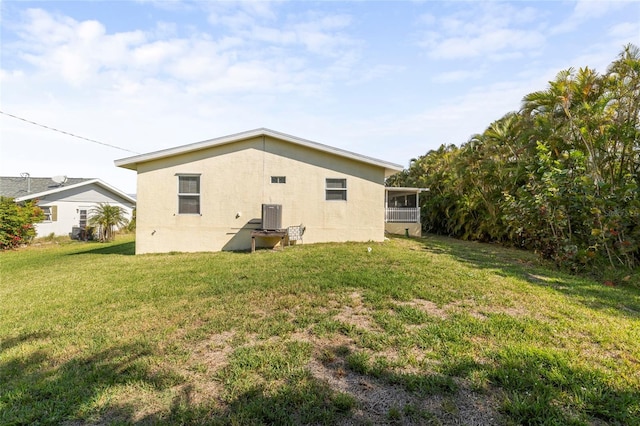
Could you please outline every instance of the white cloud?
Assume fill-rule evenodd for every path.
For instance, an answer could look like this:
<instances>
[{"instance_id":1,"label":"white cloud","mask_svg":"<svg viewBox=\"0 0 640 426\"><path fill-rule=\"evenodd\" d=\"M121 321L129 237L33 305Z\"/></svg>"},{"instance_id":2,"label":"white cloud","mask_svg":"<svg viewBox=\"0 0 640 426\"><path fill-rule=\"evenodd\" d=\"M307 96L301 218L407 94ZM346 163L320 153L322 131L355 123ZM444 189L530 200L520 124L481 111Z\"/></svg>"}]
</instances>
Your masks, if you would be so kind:
<instances>
[{"instance_id":1,"label":"white cloud","mask_svg":"<svg viewBox=\"0 0 640 426\"><path fill-rule=\"evenodd\" d=\"M586 20L600 17L623 6L622 1L612 1L600 0L596 1L592 0L577 0L572 18L579 21L584 21Z\"/></svg>"},{"instance_id":2,"label":"white cloud","mask_svg":"<svg viewBox=\"0 0 640 426\"><path fill-rule=\"evenodd\" d=\"M433 40L430 44L429 56L434 58L449 59L471 58L490 55L497 53L493 58L500 59L505 57L500 55L500 51L509 53L508 57L512 57L513 52L518 53L522 50L530 50L537 49L545 40L544 36L536 31L529 31L506 29L496 29L490 30L472 37L452 37Z\"/></svg>"},{"instance_id":3,"label":"white cloud","mask_svg":"<svg viewBox=\"0 0 640 426\"><path fill-rule=\"evenodd\" d=\"M105 28L102 24L94 20L79 22L67 17L52 15L42 10L29 9L25 14L25 22L19 33L22 38L16 45L22 59L34 66L41 72L49 74L59 74L69 85L80 86L94 77L103 69L120 68L128 63L130 49L146 41L146 37L142 31L124 32L107 36Z\"/></svg>"},{"instance_id":4,"label":"white cloud","mask_svg":"<svg viewBox=\"0 0 640 426\"><path fill-rule=\"evenodd\" d=\"M239 11L229 15L220 16L216 15L210 15L209 21L213 24L221 24L225 26L234 31L241 31L242 29L249 28L255 23L255 19L251 16L243 11Z\"/></svg>"},{"instance_id":5,"label":"white cloud","mask_svg":"<svg viewBox=\"0 0 640 426\"><path fill-rule=\"evenodd\" d=\"M630 22L626 22L624 23L616 24L609 29L608 34L611 37L615 39L627 40L628 42L632 42L635 40L636 43L640 42L640 33L639 26L638 22L634 23ZM639 9L638 17L640 20L640 4Z\"/></svg>"},{"instance_id":6,"label":"white cloud","mask_svg":"<svg viewBox=\"0 0 640 426\"><path fill-rule=\"evenodd\" d=\"M148 4L153 6L159 9L173 12L180 11L185 11L192 10L196 8L193 3L188 1L182 0L133 0L137 3Z\"/></svg>"},{"instance_id":7,"label":"white cloud","mask_svg":"<svg viewBox=\"0 0 640 426\"><path fill-rule=\"evenodd\" d=\"M12 81L16 81L22 79L25 75L23 71L21 70L8 70L0 69L0 83L10 84Z\"/></svg>"},{"instance_id":8,"label":"white cloud","mask_svg":"<svg viewBox=\"0 0 640 426\"><path fill-rule=\"evenodd\" d=\"M43 10L31 9L26 12L19 33L22 40L15 43L24 60L33 65L38 73L58 75L72 87L127 87L127 91L137 90L149 80L163 76L169 77L186 91L200 90L228 92L250 90L291 92L293 82L300 84L302 93L306 89L316 92L320 83L329 84L335 79L348 81L357 64L359 42L340 32L350 25L351 19L346 15L306 13L299 19L290 18L290 22L281 25L276 22L228 32L216 39L204 32L195 32L187 38L174 37L159 39L157 34L176 33L175 25L164 22L147 31L139 30L127 32L109 33L103 24L95 20L77 21L67 17L51 14ZM242 14L250 23L256 18L266 18L264 22L275 19L269 5L249 5L242 2L240 11L225 3L221 8L217 6L219 19ZM135 85L120 80L123 74L135 75L141 82Z\"/></svg>"},{"instance_id":9,"label":"white cloud","mask_svg":"<svg viewBox=\"0 0 640 426\"><path fill-rule=\"evenodd\" d=\"M160 41L156 41L139 46L134 48L131 53L135 65L142 67L157 66L165 62L170 58L180 56L186 48L186 43L181 40L165 40Z\"/></svg>"},{"instance_id":10,"label":"white cloud","mask_svg":"<svg viewBox=\"0 0 640 426\"><path fill-rule=\"evenodd\" d=\"M343 15L328 15L310 14L305 21L295 24L291 27L297 33L297 38L310 52L330 57L338 57L350 51L360 43L340 31L348 27L351 21L350 17Z\"/></svg>"},{"instance_id":11,"label":"white cloud","mask_svg":"<svg viewBox=\"0 0 640 426\"><path fill-rule=\"evenodd\" d=\"M55 45L66 41L72 38L74 34L73 27L78 22L68 17L63 17L56 19L52 15L45 11L40 9L28 9L25 13L26 22L23 28L19 32L23 39L28 42L30 41L37 42L37 45Z\"/></svg>"},{"instance_id":12,"label":"white cloud","mask_svg":"<svg viewBox=\"0 0 640 426\"><path fill-rule=\"evenodd\" d=\"M570 32L574 30L584 23L596 19L601 18L626 6L628 1L584 0L577 0L572 13L568 18L562 20L560 24L551 29L551 34L561 34Z\"/></svg>"},{"instance_id":13,"label":"white cloud","mask_svg":"<svg viewBox=\"0 0 640 426\"><path fill-rule=\"evenodd\" d=\"M222 1L220 2L207 2L202 5L206 10L208 14L208 21L214 25L223 25L234 31L245 29L260 22L272 21L276 19L277 15L273 9L279 3L266 1Z\"/></svg>"},{"instance_id":14,"label":"white cloud","mask_svg":"<svg viewBox=\"0 0 640 426\"><path fill-rule=\"evenodd\" d=\"M277 28L258 26L253 26L249 34L253 40L280 45L293 45L299 40L295 32L288 30L281 30Z\"/></svg>"},{"instance_id":15,"label":"white cloud","mask_svg":"<svg viewBox=\"0 0 640 426\"><path fill-rule=\"evenodd\" d=\"M472 3L467 10L459 11L430 22L419 43L421 47L425 48L429 57L436 59L462 59L483 57L496 61L521 57L521 56L535 54L544 44L546 39L537 22L540 15L536 10L530 7L518 8L513 5L489 2L478 5ZM527 24L535 25L530 28L526 28Z\"/></svg>"}]
</instances>

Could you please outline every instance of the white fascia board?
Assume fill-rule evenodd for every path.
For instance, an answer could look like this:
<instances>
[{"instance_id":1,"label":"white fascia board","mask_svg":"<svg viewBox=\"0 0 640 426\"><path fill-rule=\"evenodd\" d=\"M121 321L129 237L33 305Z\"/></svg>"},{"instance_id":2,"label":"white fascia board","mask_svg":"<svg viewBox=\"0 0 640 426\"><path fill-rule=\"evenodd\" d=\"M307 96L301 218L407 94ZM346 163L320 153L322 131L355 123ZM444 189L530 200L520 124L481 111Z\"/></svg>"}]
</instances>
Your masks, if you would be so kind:
<instances>
[{"instance_id":1,"label":"white fascia board","mask_svg":"<svg viewBox=\"0 0 640 426\"><path fill-rule=\"evenodd\" d=\"M385 187L386 190L392 192L418 192L416 193L424 192L428 192L430 188L426 188L406 187Z\"/></svg>"},{"instance_id":2,"label":"white fascia board","mask_svg":"<svg viewBox=\"0 0 640 426\"><path fill-rule=\"evenodd\" d=\"M111 192L119 196L129 202L135 205L137 201L137 200L125 193L118 189L99 179L95 179L95 183L101 186Z\"/></svg>"},{"instance_id":3,"label":"white fascia board","mask_svg":"<svg viewBox=\"0 0 640 426\"><path fill-rule=\"evenodd\" d=\"M267 136L332 154L385 168L387 176L403 170L403 166L326 145L268 129L262 128L244 132L176 147L121 159L113 161L116 166L133 170L137 170L137 164L145 162L213 147L236 142L256 137Z\"/></svg>"}]
</instances>

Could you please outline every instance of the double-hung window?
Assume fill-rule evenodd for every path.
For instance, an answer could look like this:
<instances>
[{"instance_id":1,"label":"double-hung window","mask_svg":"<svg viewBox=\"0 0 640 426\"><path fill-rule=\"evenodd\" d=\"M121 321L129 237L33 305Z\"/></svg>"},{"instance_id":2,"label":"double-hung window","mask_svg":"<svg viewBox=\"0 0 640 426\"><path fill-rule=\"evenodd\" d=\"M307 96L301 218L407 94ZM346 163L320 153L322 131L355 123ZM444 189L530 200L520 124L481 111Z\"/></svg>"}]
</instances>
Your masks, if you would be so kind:
<instances>
[{"instance_id":1,"label":"double-hung window","mask_svg":"<svg viewBox=\"0 0 640 426\"><path fill-rule=\"evenodd\" d=\"M178 214L200 214L200 175L178 175Z\"/></svg>"},{"instance_id":2,"label":"double-hung window","mask_svg":"<svg viewBox=\"0 0 640 426\"><path fill-rule=\"evenodd\" d=\"M78 211L79 215L79 219L78 224L81 229L86 229L88 221L88 215L89 209L87 208L80 208Z\"/></svg>"},{"instance_id":3,"label":"double-hung window","mask_svg":"<svg viewBox=\"0 0 640 426\"><path fill-rule=\"evenodd\" d=\"M340 200L347 201L347 184L346 179L342 178L326 178L326 187L325 191L326 195L326 200Z\"/></svg>"}]
</instances>

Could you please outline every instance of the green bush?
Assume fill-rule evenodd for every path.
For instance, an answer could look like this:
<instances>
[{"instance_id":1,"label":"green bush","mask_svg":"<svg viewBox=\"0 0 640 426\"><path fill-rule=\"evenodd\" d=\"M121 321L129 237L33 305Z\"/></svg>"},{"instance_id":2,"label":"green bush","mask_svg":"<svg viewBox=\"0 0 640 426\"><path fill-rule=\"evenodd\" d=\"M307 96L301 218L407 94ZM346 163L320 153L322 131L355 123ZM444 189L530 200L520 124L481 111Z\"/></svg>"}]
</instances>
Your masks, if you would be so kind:
<instances>
[{"instance_id":1,"label":"green bush","mask_svg":"<svg viewBox=\"0 0 640 426\"><path fill-rule=\"evenodd\" d=\"M30 243L36 234L34 223L38 222L44 219L43 211L36 205L38 201L30 201L20 204L15 203L13 198L0 197L0 248L4 250Z\"/></svg>"}]
</instances>

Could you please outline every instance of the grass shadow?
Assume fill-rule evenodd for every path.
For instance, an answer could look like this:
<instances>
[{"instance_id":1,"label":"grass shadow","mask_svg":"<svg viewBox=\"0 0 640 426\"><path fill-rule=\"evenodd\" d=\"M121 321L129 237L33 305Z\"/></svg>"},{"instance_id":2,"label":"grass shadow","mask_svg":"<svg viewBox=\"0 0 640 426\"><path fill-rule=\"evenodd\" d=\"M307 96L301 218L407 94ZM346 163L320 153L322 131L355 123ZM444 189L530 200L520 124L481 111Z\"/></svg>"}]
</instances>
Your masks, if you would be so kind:
<instances>
[{"instance_id":1,"label":"grass shadow","mask_svg":"<svg viewBox=\"0 0 640 426\"><path fill-rule=\"evenodd\" d=\"M495 244L481 243L472 243L451 238L430 235L425 238L413 239L421 244L425 251L435 254L442 254L450 256L458 261L475 269L490 270L499 275L506 277L511 277L526 281L534 285L549 288L570 296L575 300L590 308L598 310L608 309L626 317L640 318L640 290L633 287L609 287L585 277L573 276L561 271L553 271L548 264L541 264L536 255L526 251L503 247Z\"/></svg>"},{"instance_id":2,"label":"grass shadow","mask_svg":"<svg viewBox=\"0 0 640 426\"><path fill-rule=\"evenodd\" d=\"M326 384L308 374L298 377L294 377L289 380L276 392L270 391L263 386L258 386L238 396L225 410L218 414L218 418L229 424L270 424L287 425L310 424L334 424L342 417L346 416L354 406L354 400L346 394L336 393Z\"/></svg>"},{"instance_id":3,"label":"grass shadow","mask_svg":"<svg viewBox=\"0 0 640 426\"><path fill-rule=\"evenodd\" d=\"M109 391L115 387L127 385L162 390L180 383L183 379L172 371L153 371L147 358L155 353L155 349L146 343L141 342L114 346L88 356L79 356L58 364L46 351L39 349L27 354L20 352L13 356L6 354L0 362L0 407L4 407L0 412L0 424L60 424L64 422L79 420L92 422L96 420L93 405L97 401L109 395ZM125 410L119 412L114 418L114 413L109 414L108 422L132 422L133 409L127 415Z\"/></svg>"},{"instance_id":4,"label":"grass shadow","mask_svg":"<svg viewBox=\"0 0 640 426\"><path fill-rule=\"evenodd\" d=\"M8 338L4 338L0 339L0 354L3 352L21 344L29 342L36 340L45 339L51 336L51 333L47 332L41 332L40 331L36 332L24 333L14 337Z\"/></svg>"},{"instance_id":5,"label":"grass shadow","mask_svg":"<svg viewBox=\"0 0 640 426\"><path fill-rule=\"evenodd\" d=\"M84 255L88 254L111 255L121 255L130 256L135 255L135 241L125 241L127 242L103 243L89 243L97 247L72 253L69 255Z\"/></svg>"},{"instance_id":6,"label":"grass shadow","mask_svg":"<svg viewBox=\"0 0 640 426\"><path fill-rule=\"evenodd\" d=\"M226 394L203 399L196 386L176 371L166 367L157 367L157 360L163 353L162 349L144 340L111 346L91 354L77 356L64 360L53 357L48 350L37 347L37 339L47 339L46 335L38 336L31 334L12 339L13 350L6 351L0 359L0 424L222 424L334 424L349 414L356 403L351 396L336 391L304 369L287 369L287 356L273 364L265 358L267 368L285 369L278 372L279 384L276 388L262 381L240 384L247 388L236 394L233 373L225 383ZM264 373L259 366L242 366L244 372L250 376ZM171 398L169 404L152 407L160 394ZM37 348L29 350L27 346L32 344Z\"/></svg>"},{"instance_id":7,"label":"grass shadow","mask_svg":"<svg viewBox=\"0 0 640 426\"><path fill-rule=\"evenodd\" d=\"M194 386L186 386L173 398L169 413L153 413L135 421L136 424L192 424L227 425L331 425L350 418L355 401L346 394L336 393L324 383L312 377L288 380L279 390L274 392L263 385L258 385L241 394L222 408L211 401L195 402ZM128 407L116 407L109 412L112 418L118 416L122 418L129 411Z\"/></svg>"}]
</instances>

